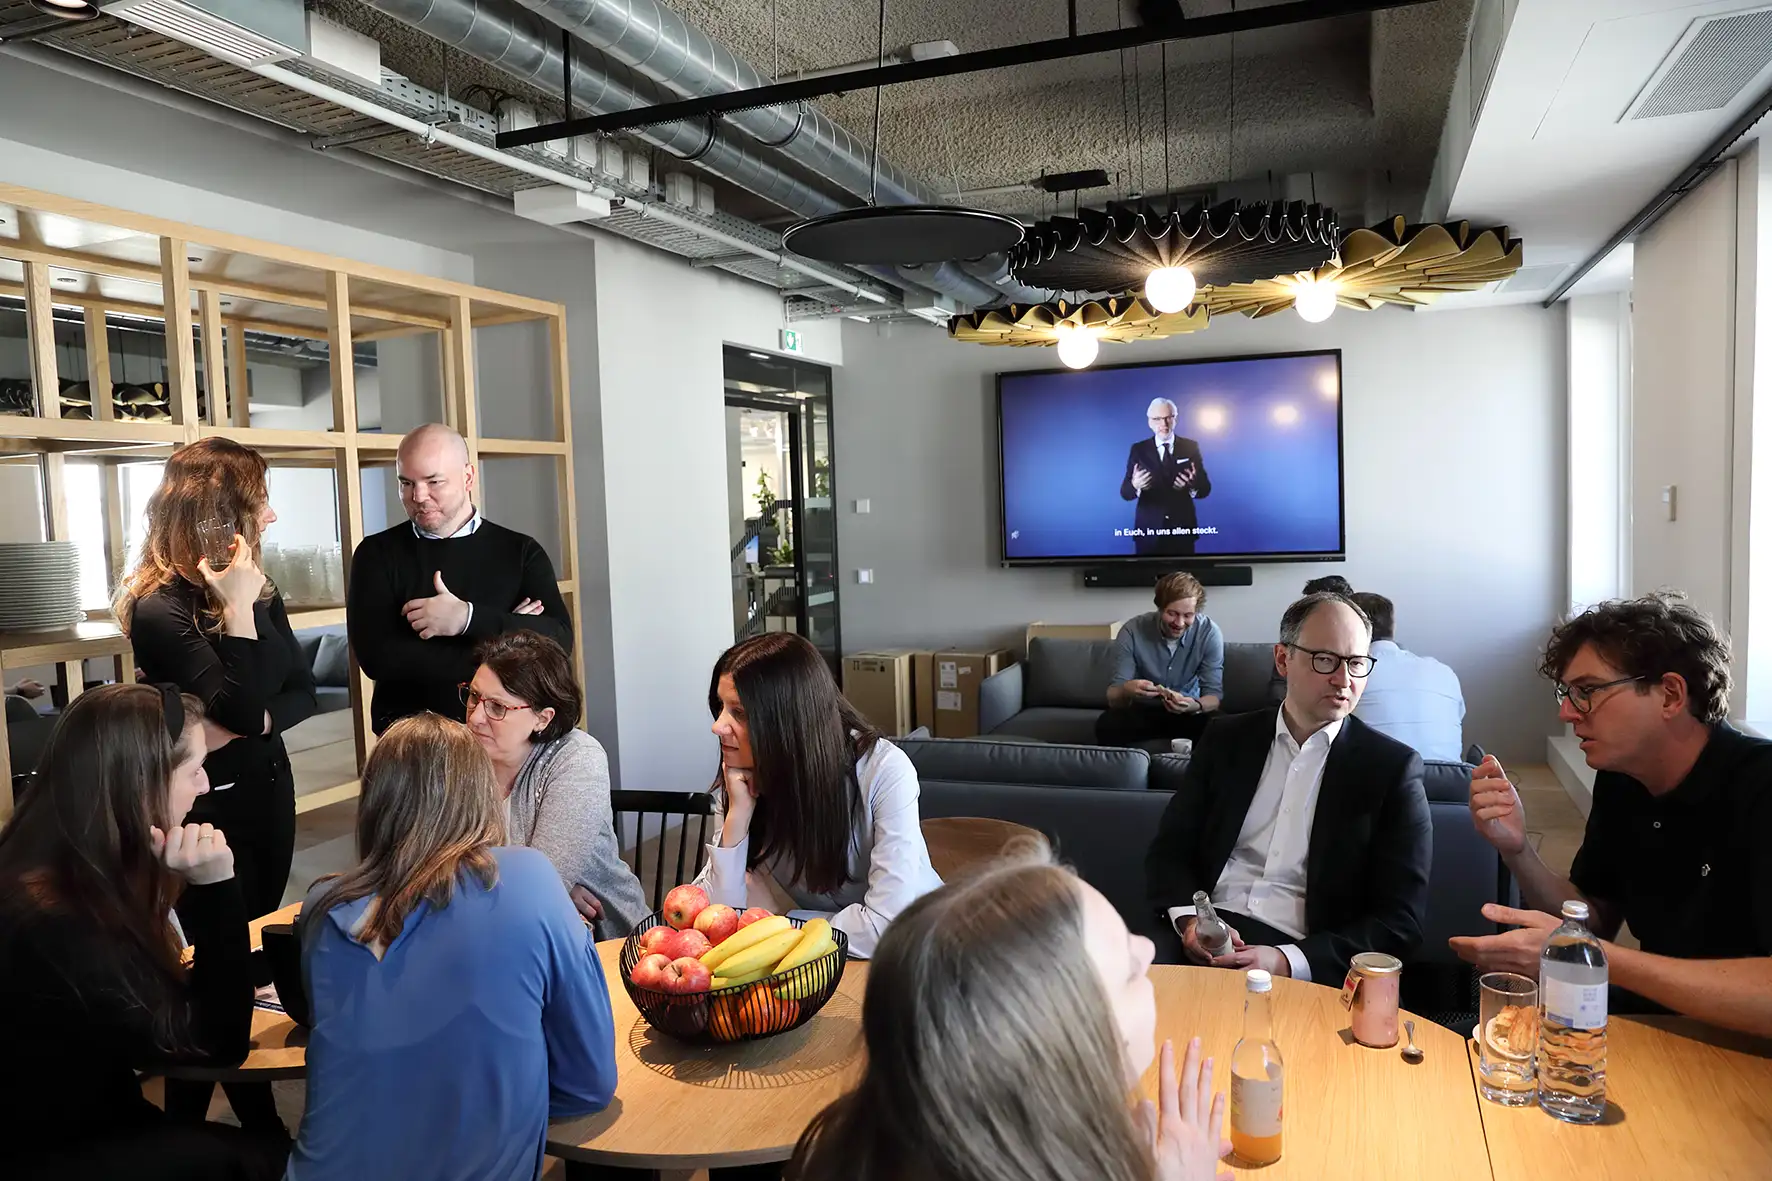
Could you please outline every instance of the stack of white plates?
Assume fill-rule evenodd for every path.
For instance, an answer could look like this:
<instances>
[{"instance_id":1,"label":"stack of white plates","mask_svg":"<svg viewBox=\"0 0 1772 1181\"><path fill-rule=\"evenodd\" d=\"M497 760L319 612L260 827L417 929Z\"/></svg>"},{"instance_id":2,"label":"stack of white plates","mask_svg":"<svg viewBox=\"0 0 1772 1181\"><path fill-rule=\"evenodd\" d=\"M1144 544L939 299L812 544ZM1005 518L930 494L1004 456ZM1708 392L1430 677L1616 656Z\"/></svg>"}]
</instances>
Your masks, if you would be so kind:
<instances>
[{"instance_id":1,"label":"stack of white plates","mask_svg":"<svg viewBox=\"0 0 1772 1181\"><path fill-rule=\"evenodd\" d=\"M75 543L63 541L43 542L0 543L0 630L33 630L71 627L84 619L79 592L79 555Z\"/></svg>"}]
</instances>

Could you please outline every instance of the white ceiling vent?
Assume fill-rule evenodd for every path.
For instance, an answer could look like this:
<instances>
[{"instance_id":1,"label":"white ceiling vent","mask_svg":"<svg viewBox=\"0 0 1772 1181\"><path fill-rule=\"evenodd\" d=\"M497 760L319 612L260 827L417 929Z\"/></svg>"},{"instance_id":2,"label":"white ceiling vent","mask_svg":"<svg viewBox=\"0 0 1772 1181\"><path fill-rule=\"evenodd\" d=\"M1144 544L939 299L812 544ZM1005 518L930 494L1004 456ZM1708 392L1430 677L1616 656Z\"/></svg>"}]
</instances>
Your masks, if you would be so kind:
<instances>
[{"instance_id":1,"label":"white ceiling vent","mask_svg":"<svg viewBox=\"0 0 1772 1181\"><path fill-rule=\"evenodd\" d=\"M1727 106L1772 63L1772 4L1752 9L1694 20L1626 110L1620 122L1716 110Z\"/></svg>"},{"instance_id":2,"label":"white ceiling vent","mask_svg":"<svg viewBox=\"0 0 1772 1181\"><path fill-rule=\"evenodd\" d=\"M218 58L249 67L291 59L308 52L309 42L303 6L299 0L111 0L101 6L105 12L200 49Z\"/></svg>"},{"instance_id":3,"label":"white ceiling vent","mask_svg":"<svg viewBox=\"0 0 1772 1181\"><path fill-rule=\"evenodd\" d=\"M1497 294L1515 294L1544 291L1551 287L1569 267L1567 263L1523 266L1513 275L1497 284L1493 291Z\"/></svg>"}]
</instances>

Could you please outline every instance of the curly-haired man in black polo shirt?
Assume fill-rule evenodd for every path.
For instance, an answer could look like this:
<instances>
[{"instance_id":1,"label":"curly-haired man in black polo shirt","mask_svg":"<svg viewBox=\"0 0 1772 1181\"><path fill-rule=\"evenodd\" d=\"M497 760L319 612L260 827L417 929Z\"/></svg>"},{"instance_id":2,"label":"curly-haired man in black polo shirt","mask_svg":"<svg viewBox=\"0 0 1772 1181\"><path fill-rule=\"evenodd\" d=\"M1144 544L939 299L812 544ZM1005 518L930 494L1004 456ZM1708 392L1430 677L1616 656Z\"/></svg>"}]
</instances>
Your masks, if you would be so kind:
<instances>
[{"instance_id":1,"label":"curly-haired man in black polo shirt","mask_svg":"<svg viewBox=\"0 0 1772 1181\"><path fill-rule=\"evenodd\" d=\"M1727 1028L1772 1036L1772 742L1745 735L1725 722L1731 682L1731 644L1708 618L1674 595L1660 594L1594 606L1554 630L1541 669L1557 686L1561 719L1571 725L1597 778L1583 844L1566 880L1543 863L1527 841L1523 805L1499 763L1490 757L1474 772L1470 804L1477 829L1502 855L1534 912L1486 905L1486 918L1519 927L1501 935L1450 940L1457 954L1481 967L1537 975L1539 953L1565 900L1586 899L1596 935L1610 940L1627 922L1641 950L1606 944L1615 1007L1678 1012Z\"/></svg>"}]
</instances>

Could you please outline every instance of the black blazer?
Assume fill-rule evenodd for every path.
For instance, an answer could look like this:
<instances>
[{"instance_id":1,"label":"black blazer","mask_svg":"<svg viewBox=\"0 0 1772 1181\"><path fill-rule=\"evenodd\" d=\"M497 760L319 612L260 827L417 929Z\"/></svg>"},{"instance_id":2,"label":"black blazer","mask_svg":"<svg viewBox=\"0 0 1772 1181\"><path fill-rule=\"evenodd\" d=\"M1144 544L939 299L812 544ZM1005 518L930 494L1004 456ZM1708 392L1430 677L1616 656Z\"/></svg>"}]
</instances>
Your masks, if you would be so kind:
<instances>
[{"instance_id":1,"label":"black blazer","mask_svg":"<svg viewBox=\"0 0 1772 1181\"><path fill-rule=\"evenodd\" d=\"M1211 485L1196 441L1176 435L1166 458L1159 463L1155 437L1147 437L1133 444L1130 450L1120 492L1123 500L1138 500L1134 525L1140 529L1193 528L1198 524L1194 501L1210 495ZM1132 478L1135 465L1153 474L1152 482L1141 494L1133 487ZM1188 488L1176 488L1173 481L1191 464L1196 474Z\"/></svg>"},{"instance_id":2,"label":"black blazer","mask_svg":"<svg viewBox=\"0 0 1772 1181\"><path fill-rule=\"evenodd\" d=\"M1348 717L1328 753L1310 835L1306 864L1306 937L1297 942L1317 982L1338 985L1354 953L1380 951L1406 959L1421 943L1432 855L1431 820L1423 785L1423 763L1415 750L1372 729L1356 717ZM1277 709L1216 718L1198 741L1182 783L1169 804L1147 854L1146 871L1150 901L1161 915L1170 907L1191 905L1196 889L1212 893L1233 852L1274 738Z\"/></svg>"}]
</instances>

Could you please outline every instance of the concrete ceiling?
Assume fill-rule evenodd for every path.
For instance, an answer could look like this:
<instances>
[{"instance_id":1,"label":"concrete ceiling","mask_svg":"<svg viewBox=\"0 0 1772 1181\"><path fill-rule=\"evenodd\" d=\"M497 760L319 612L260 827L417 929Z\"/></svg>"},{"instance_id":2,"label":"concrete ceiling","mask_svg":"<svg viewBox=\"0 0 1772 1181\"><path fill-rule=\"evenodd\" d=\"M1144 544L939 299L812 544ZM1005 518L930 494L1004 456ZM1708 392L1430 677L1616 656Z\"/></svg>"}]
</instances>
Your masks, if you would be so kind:
<instances>
[{"instance_id":1,"label":"concrete ceiling","mask_svg":"<svg viewBox=\"0 0 1772 1181\"><path fill-rule=\"evenodd\" d=\"M1495 303L1541 298L1567 272L1600 247L1764 91L1772 77L1772 66L1747 82L1733 100L1718 109L1640 119L1625 117L1639 94L1696 20L1767 6L1759 0L1518 0L1470 137L1469 150L1450 187L1450 214L1485 224L1506 223L1526 242L1526 264L1541 280L1532 291L1516 283ZM1630 248L1627 244L1576 288L1576 294L1623 289L1630 283ZM1505 5L1485 0L1476 19L1502 18ZM1443 302L1450 307L1472 302L1461 296Z\"/></svg>"},{"instance_id":2,"label":"concrete ceiling","mask_svg":"<svg viewBox=\"0 0 1772 1181\"><path fill-rule=\"evenodd\" d=\"M881 153L945 194L1016 183L1046 173L1101 167L1114 179L1114 190L1085 193L1084 200L1315 171L1344 173L1389 172L1399 193L1426 186L1472 7L1471 0L1436 0L1413 7L1244 35L1179 43L1168 50L1168 118L1165 136L1162 54L1156 49L1081 58L888 88L881 95ZM680 0L681 12L767 73L833 66L872 58L877 50L879 6L871 0ZM888 0L885 11L887 50L915 41L951 40L964 52L1066 35L1065 0L967 4L949 0ZM1078 0L1079 31L1094 32L1134 22L1131 0ZM820 100L824 109L866 140L874 123L873 91ZM1012 212L1039 213L1038 197L977 198L971 202ZM1232 0L1184 0L1189 16L1230 11ZM1243 10L1279 0L1242 0Z\"/></svg>"}]
</instances>

